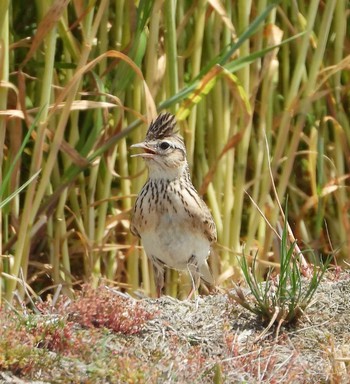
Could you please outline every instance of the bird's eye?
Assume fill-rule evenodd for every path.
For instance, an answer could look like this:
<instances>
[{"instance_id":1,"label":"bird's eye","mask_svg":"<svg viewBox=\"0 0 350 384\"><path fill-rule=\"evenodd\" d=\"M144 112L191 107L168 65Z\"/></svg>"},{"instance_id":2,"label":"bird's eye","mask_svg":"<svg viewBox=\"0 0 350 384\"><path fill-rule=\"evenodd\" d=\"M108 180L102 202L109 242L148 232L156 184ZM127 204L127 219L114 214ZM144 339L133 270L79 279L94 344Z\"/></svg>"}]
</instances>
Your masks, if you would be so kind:
<instances>
[{"instance_id":1,"label":"bird's eye","mask_svg":"<svg viewBox=\"0 0 350 384\"><path fill-rule=\"evenodd\" d=\"M164 141L162 142L161 142L159 146L161 148L159 149L165 150L169 148L170 146L170 144L168 142Z\"/></svg>"}]
</instances>

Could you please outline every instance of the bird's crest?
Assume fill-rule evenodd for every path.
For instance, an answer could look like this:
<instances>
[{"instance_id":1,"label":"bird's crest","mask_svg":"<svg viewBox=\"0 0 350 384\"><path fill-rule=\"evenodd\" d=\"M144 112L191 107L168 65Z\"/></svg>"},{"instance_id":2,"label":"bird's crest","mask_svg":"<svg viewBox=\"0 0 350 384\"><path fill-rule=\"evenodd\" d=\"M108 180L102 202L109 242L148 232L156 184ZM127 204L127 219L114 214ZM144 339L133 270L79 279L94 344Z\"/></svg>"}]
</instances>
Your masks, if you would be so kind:
<instances>
[{"instance_id":1,"label":"bird's crest","mask_svg":"<svg viewBox=\"0 0 350 384\"><path fill-rule=\"evenodd\" d=\"M175 116L169 113L162 113L151 123L148 129L146 136L146 141L161 139L171 136L176 133L174 130L176 125L176 121Z\"/></svg>"}]
</instances>

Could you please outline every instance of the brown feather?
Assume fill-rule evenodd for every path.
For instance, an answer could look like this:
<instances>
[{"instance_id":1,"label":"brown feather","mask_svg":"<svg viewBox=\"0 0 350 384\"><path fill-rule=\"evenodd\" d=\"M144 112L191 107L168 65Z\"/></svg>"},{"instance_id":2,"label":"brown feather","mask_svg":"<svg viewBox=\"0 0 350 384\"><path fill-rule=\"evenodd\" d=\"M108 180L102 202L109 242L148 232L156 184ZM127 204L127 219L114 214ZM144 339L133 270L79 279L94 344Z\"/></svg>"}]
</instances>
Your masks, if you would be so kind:
<instances>
[{"instance_id":1,"label":"brown feather","mask_svg":"<svg viewBox=\"0 0 350 384\"><path fill-rule=\"evenodd\" d=\"M161 139L172 136L175 132L174 131L176 124L175 116L169 113L162 113L151 123L148 129L146 136L145 141L149 141Z\"/></svg>"}]
</instances>

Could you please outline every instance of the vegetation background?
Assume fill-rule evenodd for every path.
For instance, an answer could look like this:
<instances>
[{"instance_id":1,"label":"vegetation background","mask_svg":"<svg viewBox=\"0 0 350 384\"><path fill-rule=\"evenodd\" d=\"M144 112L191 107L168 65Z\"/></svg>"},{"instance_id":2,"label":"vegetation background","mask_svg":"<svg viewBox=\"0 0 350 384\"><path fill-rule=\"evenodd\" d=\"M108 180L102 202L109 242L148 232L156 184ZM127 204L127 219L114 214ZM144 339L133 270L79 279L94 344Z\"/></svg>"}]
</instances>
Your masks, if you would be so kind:
<instances>
[{"instance_id":1,"label":"vegetation background","mask_svg":"<svg viewBox=\"0 0 350 384\"><path fill-rule=\"evenodd\" d=\"M218 243L210 264L219 284L229 286L237 273L237 256L242 254L243 243L246 255L258 255L261 268L279 262L276 241L282 227L279 200L283 206L288 195L289 221L300 249L313 249L312 263L332 254L334 264L348 266L350 261L349 182L350 157L349 92L350 63L349 4L348 0L296 0L292 1L146 0L135 1L113 0L38 0L31 2L1 0L0 5L0 189L1 209L0 253L1 297L11 300L15 294L46 295L61 285L69 296L77 283L90 280L95 286L102 278L121 289L140 290L146 295L154 295L152 272L146 256L129 231L129 214L135 197L145 181L146 171L143 162L130 158L128 146L143 139L148 124L162 109L176 113L180 131L185 139L193 182L210 207L218 228ZM167 294L181 297L187 293L186 278L170 270L167 274Z\"/></svg>"}]
</instances>

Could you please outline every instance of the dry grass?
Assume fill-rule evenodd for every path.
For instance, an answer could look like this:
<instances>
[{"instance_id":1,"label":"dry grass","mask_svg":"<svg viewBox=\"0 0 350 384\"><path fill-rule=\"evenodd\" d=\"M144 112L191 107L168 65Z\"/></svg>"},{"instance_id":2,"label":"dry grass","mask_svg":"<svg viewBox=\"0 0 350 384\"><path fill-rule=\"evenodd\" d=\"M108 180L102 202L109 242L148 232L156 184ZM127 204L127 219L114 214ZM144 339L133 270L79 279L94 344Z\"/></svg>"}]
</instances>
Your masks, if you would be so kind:
<instances>
[{"instance_id":1,"label":"dry grass","mask_svg":"<svg viewBox=\"0 0 350 384\"><path fill-rule=\"evenodd\" d=\"M348 314L350 310L349 274L340 275L328 274L327 279L321 284L314 301L306 314L297 324L283 328L276 340L275 328L270 329L262 340L259 336L264 328L260 320L247 311L237 306L227 295L219 294L198 298L193 301L181 301L168 297L155 300L136 300L130 297L124 297L112 290L101 287L96 291L86 287L73 301L63 299L53 308L49 302L39 306L42 313L8 310L1 311L0 350L0 377L10 383L16 377L25 380L39 380L43 382L59 382L86 383L90 382L113 383L135 382L140 383L223 383L227 382L272 383L321 383L345 383L350 373L350 333L348 325ZM110 316L112 307L115 311L112 322ZM126 313L128 320L121 328Z\"/></svg>"}]
</instances>

